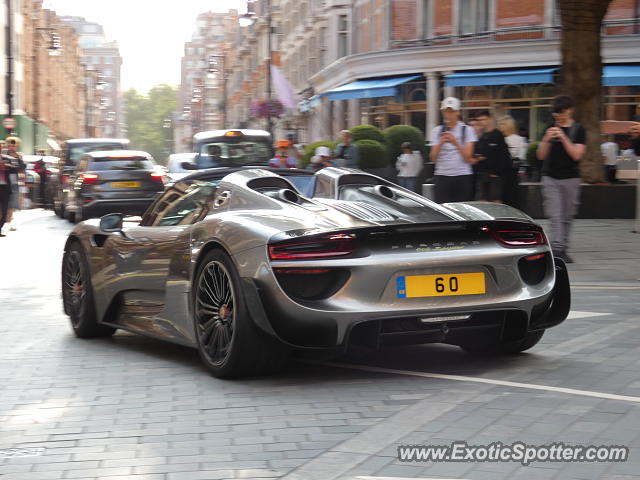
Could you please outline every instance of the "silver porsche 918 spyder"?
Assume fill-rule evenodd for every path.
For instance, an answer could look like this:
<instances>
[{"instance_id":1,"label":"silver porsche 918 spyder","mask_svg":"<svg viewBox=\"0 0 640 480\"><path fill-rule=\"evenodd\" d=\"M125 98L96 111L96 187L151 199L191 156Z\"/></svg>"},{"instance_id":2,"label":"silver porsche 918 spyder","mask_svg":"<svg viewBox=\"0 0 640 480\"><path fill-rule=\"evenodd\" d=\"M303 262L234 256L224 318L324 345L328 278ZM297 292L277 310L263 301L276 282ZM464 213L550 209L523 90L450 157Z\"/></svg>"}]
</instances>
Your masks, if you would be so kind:
<instances>
[{"instance_id":1,"label":"silver porsche 918 spyder","mask_svg":"<svg viewBox=\"0 0 640 480\"><path fill-rule=\"evenodd\" d=\"M115 214L77 224L66 242L62 270L63 305L77 337L107 336L122 329L197 348L204 363L216 377L234 377L272 372L282 366L290 352L303 349L339 355L352 345L366 347L440 342L456 345L474 354L523 352L539 342L545 330L566 319L571 301L566 266L553 257L542 228L522 212L505 205L475 202L440 205L378 177L356 170L330 167L316 172L239 167L210 169L194 173L171 186L157 198L140 220Z\"/></svg>"}]
</instances>

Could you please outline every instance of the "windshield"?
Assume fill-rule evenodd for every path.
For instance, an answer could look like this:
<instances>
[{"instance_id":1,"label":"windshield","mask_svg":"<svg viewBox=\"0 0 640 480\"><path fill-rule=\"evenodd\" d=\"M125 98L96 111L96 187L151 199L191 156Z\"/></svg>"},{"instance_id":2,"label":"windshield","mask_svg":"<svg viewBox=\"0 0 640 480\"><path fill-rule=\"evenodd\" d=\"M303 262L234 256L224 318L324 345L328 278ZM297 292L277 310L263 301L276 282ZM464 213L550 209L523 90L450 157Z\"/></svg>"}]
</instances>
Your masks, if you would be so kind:
<instances>
[{"instance_id":1,"label":"windshield","mask_svg":"<svg viewBox=\"0 0 640 480\"><path fill-rule=\"evenodd\" d=\"M267 165L271 155L271 148L269 143L266 138L263 140L248 140L246 137L236 141L213 139L200 144L198 161L197 162L199 169L211 168L221 166Z\"/></svg>"},{"instance_id":2,"label":"windshield","mask_svg":"<svg viewBox=\"0 0 640 480\"><path fill-rule=\"evenodd\" d=\"M298 191L301 194L305 197L309 198L313 197L316 177L312 175L307 175L303 176L286 176L285 178L291 182L295 187Z\"/></svg>"},{"instance_id":3,"label":"windshield","mask_svg":"<svg viewBox=\"0 0 640 480\"><path fill-rule=\"evenodd\" d=\"M97 143L74 145L70 145L68 148L68 155L67 164L72 164L76 165L84 153L96 151L119 150L126 148L122 143L115 143Z\"/></svg>"},{"instance_id":4,"label":"windshield","mask_svg":"<svg viewBox=\"0 0 640 480\"><path fill-rule=\"evenodd\" d=\"M142 157L134 157L123 159L115 159L111 157L105 157L103 158L93 158L88 169L88 170L93 171L118 170L154 170L154 163L146 158Z\"/></svg>"}]
</instances>

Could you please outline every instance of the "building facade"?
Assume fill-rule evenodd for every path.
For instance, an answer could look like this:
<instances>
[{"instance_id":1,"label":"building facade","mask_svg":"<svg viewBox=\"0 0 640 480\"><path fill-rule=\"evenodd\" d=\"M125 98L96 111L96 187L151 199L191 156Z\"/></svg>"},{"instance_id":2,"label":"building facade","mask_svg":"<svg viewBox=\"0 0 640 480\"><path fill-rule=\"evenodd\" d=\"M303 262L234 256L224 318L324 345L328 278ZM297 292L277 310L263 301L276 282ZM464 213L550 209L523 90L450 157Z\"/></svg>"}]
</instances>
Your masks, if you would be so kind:
<instances>
[{"instance_id":1,"label":"building facade","mask_svg":"<svg viewBox=\"0 0 640 480\"><path fill-rule=\"evenodd\" d=\"M5 130L5 135L12 131L22 139L21 150L25 153L33 153L35 149L43 149L54 152L61 140L80 135L84 118L83 73L80 63L80 53L77 36L73 30L61 22L55 12L42 8L42 0L12 0L11 64L13 81L9 82L7 54L7 36L0 37L0 47L2 58L2 77L0 84L4 93L2 111L2 117L8 116L10 110L17 127ZM2 18L6 27L6 13ZM9 106L9 95L11 95L11 110Z\"/></svg>"},{"instance_id":2,"label":"building facade","mask_svg":"<svg viewBox=\"0 0 640 480\"><path fill-rule=\"evenodd\" d=\"M63 16L62 22L74 29L79 38L78 42L81 49L81 60L85 73L84 86L86 105L85 135L96 137L123 137L124 121L120 91L122 59L117 42L110 41L106 38L103 27L97 23L89 21L82 17L72 16Z\"/></svg>"},{"instance_id":3,"label":"building facade","mask_svg":"<svg viewBox=\"0 0 640 480\"><path fill-rule=\"evenodd\" d=\"M536 0L529 2L509 0L353 0L338 20L328 18L327 45L333 44L338 53L327 66L309 78L309 87L315 94L305 107L306 124L311 140L333 138L340 129L360 123L369 123L383 128L397 124L412 124L426 133L439 122L439 102L444 96L455 95L463 100L463 117L477 109L488 109L497 114L510 113L529 138L538 138L550 120L549 101L557 93L556 82L560 61L560 21L554 0ZM603 43L605 119L630 120L640 99L640 61L636 49L640 42L640 6L636 0L613 0L602 29ZM325 2L325 9L332 8L331 2Z\"/></svg>"},{"instance_id":4,"label":"building facade","mask_svg":"<svg viewBox=\"0 0 640 480\"><path fill-rule=\"evenodd\" d=\"M282 71L293 87L299 103L297 109L289 109L276 120L273 130L276 136L293 135L304 143L335 138L341 129L367 122L383 128L397 124L411 124L426 133L440 122L439 103L444 96L455 95L462 99L465 120L475 110L488 109L497 114L512 114L524 134L537 139L550 120L549 101L557 92L556 84L560 62L560 19L554 0L386 0L250 0L247 8L257 19L250 27L242 27L234 22L228 24L219 51L224 51L225 65L227 127L266 128L265 121L252 115L252 103L267 97L266 64L270 54L272 63ZM636 52L640 39L640 3L636 0L612 0L602 31L603 42L605 118L623 120L632 118L640 98L640 60ZM268 25L270 16L272 26L270 43Z\"/></svg>"},{"instance_id":5,"label":"building facade","mask_svg":"<svg viewBox=\"0 0 640 480\"><path fill-rule=\"evenodd\" d=\"M224 120L220 103L223 99L223 85L224 48L227 26L231 22L237 22L237 12L231 11L227 13L206 12L199 15L196 20L196 25L191 40L184 45L184 54L181 60L181 82L178 101L179 109L174 116L174 143L177 152L190 151L192 138L195 133L221 127Z\"/></svg>"}]
</instances>

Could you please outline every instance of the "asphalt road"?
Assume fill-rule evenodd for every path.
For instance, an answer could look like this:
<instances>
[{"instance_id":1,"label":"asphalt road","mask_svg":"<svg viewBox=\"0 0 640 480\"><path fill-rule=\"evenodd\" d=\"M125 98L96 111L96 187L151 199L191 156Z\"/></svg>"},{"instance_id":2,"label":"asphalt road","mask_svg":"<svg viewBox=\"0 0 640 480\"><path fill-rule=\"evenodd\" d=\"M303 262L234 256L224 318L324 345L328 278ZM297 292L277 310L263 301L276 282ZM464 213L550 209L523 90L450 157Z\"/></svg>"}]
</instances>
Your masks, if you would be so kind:
<instances>
[{"instance_id":1,"label":"asphalt road","mask_svg":"<svg viewBox=\"0 0 640 480\"><path fill-rule=\"evenodd\" d=\"M46 211L23 211L20 226L0 241L0 479L21 480L73 478L128 479L176 479L281 478L305 480L406 478L507 479L640 479L640 281L640 238L630 233L631 221L582 221L577 224L574 254L578 263L572 267L574 305L570 319L546 333L543 342L526 354L499 358L473 358L455 347L436 345L388 350L371 356L321 363L293 362L286 371L272 377L235 381L210 378L193 350L120 332L111 339L76 340L61 309L59 275L62 247L71 225ZM445 445L461 440L473 445L521 442L528 444L623 445L631 450L627 463L533 463L527 467L515 462L402 462L397 459L399 445Z\"/></svg>"}]
</instances>

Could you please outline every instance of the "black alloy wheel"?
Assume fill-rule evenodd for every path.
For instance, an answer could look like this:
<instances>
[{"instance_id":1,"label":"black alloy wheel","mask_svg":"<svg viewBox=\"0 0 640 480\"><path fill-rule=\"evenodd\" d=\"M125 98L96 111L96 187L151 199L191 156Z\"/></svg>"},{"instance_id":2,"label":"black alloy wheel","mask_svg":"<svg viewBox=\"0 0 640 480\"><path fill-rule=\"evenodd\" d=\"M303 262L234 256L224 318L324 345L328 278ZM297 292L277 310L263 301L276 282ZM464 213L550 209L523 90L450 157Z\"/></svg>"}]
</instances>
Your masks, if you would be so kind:
<instances>
[{"instance_id":1,"label":"black alloy wheel","mask_svg":"<svg viewBox=\"0 0 640 480\"><path fill-rule=\"evenodd\" d=\"M206 357L209 363L214 366L221 366L227 358L230 350L236 324L235 293L228 271L222 263L214 260L208 263L204 268L199 278L196 291L196 324L198 338L202 348L202 352Z\"/></svg>"},{"instance_id":2,"label":"black alloy wheel","mask_svg":"<svg viewBox=\"0 0 640 480\"><path fill-rule=\"evenodd\" d=\"M242 290L240 277L230 256L222 250L215 249L208 252L199 264L195 278L193 292L193 306L194 324L197 347L202 361L213 375L220 378L233 378L266 374L280 370L284 365L288 357L288 349L276 339L268 335L255 325L248 311Z\"/></svg>"},{"instance_id":3,"label":"black alloy wheel","mask_svg":"<svg viewBox=\"0 0 640 480\"><path fill-rule=\"evenodd\" d=\"M85 254L79 242L75 241L68 246L63 258L62 269L62 291L64 310L69 316L74 333L81 338L101 337L113 335L115 328L100 324L97 320L90 272Z\"/></svg>"}]
</instances>

